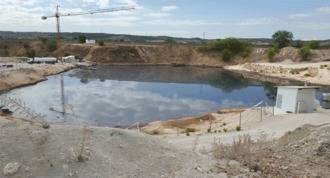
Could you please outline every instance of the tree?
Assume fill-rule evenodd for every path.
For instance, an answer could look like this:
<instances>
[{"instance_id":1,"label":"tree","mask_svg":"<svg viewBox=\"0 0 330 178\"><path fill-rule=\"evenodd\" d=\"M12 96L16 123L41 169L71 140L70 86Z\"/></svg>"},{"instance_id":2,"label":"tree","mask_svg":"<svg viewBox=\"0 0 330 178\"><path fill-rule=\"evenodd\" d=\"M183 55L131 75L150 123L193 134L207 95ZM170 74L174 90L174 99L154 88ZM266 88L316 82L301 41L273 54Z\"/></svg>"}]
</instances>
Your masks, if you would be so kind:
<instances>
[{"instance_id":1,"label":"tree","mask_svg":"<svg viewBox=\"0 0 330 178\"><path fill-rule=\"evenodd\" d=\"M302 59L303 60L308 60L309 56L311 55L311 51L309 46L305 46L301 48L300 48L298 52Z\"/></svg>"},{"instance_id":2,"label":"tree","mask_svg":"<svg viewBox=\"0 0 330 178\"><path fill-rule=\"evenodd\" d=\"M86 36L84 35L79 35L78 38L79 43L86 43Z\"/></svg>"},{"instance_id":3,"label":"tree","mask_svg":"<svg viewBox=\"0 0 330 178\"><path fill-rule=\"evenodd\" d=\"M272 36L273 44L274 46L280 49L284 47L288 46L292 43L293 39L293 37L294 37L292 32L284 31L278 31Z\"/></svg>"}]
</instances>

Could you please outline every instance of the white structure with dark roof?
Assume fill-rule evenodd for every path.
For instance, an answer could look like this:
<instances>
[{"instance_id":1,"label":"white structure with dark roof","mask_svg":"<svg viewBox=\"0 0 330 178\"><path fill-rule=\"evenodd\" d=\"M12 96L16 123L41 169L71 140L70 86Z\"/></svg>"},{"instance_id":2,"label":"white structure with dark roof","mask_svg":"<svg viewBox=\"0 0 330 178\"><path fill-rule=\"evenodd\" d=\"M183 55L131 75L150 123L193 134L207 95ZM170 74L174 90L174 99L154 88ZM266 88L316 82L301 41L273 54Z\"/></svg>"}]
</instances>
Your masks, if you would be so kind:
<instances>
[{"instance_id":1,"label":"white structure with dark roof","mask_svg":"<svg viewBox=\"0 0 330 178\"><path fill-rule=\"evenodd\" d=\"M310 113L315 111L316 109L316 91L319 87L311 86L278 86L276 104L274 110L274 114L276 115L290 113Z\"/></svg>"}]
</instances>

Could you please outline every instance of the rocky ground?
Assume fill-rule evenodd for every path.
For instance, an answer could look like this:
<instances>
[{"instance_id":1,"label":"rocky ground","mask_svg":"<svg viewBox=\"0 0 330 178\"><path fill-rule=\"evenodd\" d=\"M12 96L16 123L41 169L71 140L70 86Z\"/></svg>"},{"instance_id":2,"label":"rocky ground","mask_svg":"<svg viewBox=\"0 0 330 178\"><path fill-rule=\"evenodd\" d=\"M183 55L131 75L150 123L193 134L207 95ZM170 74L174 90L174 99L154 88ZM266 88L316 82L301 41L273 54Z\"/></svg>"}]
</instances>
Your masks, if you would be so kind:
<instances>
[{"instance_id":1,"label":"rocky ground","mask_svg":"<svg viewBox=\"0 0 330 178\"><path fill-rule=\"evenodd\" d=\"M112 177L121 178L172 177L176 177L180 178L187 177L205 178L210 177L226 177L226 174L222 174L211 172L215 163L214 159L189 151L181 151L158 139L144 134L139 134L134 131L121 130L109 128L82 126L75 126L53 125L48 129L43 129L39 124L35 124L8 117L0 117L0 166L1 170L0 177L21 178L47 178L69 177L90 178L107 178Z\"/></svg>"},{"instance_id":2,"label":"rocky ground","mask_svg":"<svg viewBox=\"0 0 330 178\"><path fill-rule=\"evenodd\" d=\"M314 63L288 63L290 64L284 63L249 63L238 65L231 66L227 66L226 69L238 73L245 73L254 72L262 76L268 76L287 79L295 80L300 81L303 83L305 82L317 85L330 85L330 62L318 62Z\"/></svg>"},{"instance_id":3,"label":"rocky ground","mask_svg":"<svg viewBox=\"0 0 330 178\"><path fill-rule=\"evenodd\" d=\"M13 66L9 68L7 67L0 67L0 91L7 91L15 88L34 84L47 79L46 77L50 75L54 75L71 69L75 67L75 65L73 64L66 63L60 64L62 63L52 64L34 64L20 63L13 62L9 63L0 63L1 65L3 64Z\"/></svg>"},{"instance_id":4,"label":"rocky ground","mask_svg":"<svg viewBox=\"0 0 330 178\"><path fill-rule=\"evenodd\" d=\"M248 137L242 138L231 145L226 145L218 144L213 147L214 156L221 160L225 159L234 160L247 167L252 171L257 172L259 177L330 177L330 125L326 124L319 126L306 125L286 134L278 140L275 140L271 142L267 142L263 140L255 141L251 141ZM230 166L218 163L219 170L228 170ZM240 173L231 171L231 176Z\"/></svg>"}]
</instances>

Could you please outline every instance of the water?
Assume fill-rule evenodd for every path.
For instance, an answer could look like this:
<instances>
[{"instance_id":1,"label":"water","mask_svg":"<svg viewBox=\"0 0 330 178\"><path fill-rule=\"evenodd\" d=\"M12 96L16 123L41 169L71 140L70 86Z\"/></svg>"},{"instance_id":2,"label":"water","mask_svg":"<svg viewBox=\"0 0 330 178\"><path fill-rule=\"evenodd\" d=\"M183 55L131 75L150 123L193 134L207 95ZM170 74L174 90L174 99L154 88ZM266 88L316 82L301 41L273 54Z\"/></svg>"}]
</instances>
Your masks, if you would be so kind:
<instances>
[{"instance_id":1,"label":"water","mask_svg":"<svg viewBox=\"0 0 330 178\"><path fill-rule=\"evenodd\" d=\"M274 90L272 87L253 84L233 77L219 69L215 68L179 67L166 67L108 66L97 66L96 70L78 69L67 72L63 74L66 111L69 113L64 116L59 112L62 111L61 98L61 75L51 76L47 80L36 85L17 89L10 92L8 95L23 101L31 108L39 113L45 114L48 121L55 122L80 123L85 123L97 125L116 126L126 126L140 121L145 122L174 118L199 115L206 112L215 111L221 108L249 106L253 106L261 101L265 101L271 105Z\"/></svg>"}]
</instances>

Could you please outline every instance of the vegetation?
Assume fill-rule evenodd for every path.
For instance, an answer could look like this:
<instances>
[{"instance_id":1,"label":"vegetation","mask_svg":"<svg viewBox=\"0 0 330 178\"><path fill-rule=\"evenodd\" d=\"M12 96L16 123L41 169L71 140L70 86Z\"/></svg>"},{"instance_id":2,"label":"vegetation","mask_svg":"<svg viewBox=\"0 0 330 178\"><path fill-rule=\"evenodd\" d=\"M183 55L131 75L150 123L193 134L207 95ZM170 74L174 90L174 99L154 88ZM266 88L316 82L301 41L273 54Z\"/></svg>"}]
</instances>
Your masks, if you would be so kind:
<instances>
[{"instance_id":1,"label":"vegetation","mask_svg":"<svg viewBox=\"0 0 330 178\"><path fill-rule=\"evenodd\" d=\"M8 57L9 55L8 49L4 48L5 49L0 49L0 56L4 57Z\"/></svg>"},{"instance_id":2,"label":"vegetation","mask_svg":"<svg viewBox=\"0 0 330 178\"><path fill-rule=\"evenodd\" d=\"M305 46L301 48L298 50L298 52L299 54L303 61L304 60L308 60L310 55L311 55L311 50L309 46Z\"/></svg>"},{"instance_id":3,"label":"vegetation","mask_svg":"<svg viewBox=\"0 0 330 178\"><path fill-rule=\"evenodd\" d=\"M205 44L200 48L203 51L209 51L220 52L222 55L222 57L225 62L229 62L232 58L238 55L239 55L244 58L249 56L250 52L249 44L245 42L243 42L237 39L233 38L226 38L228 39L218 40L212 41Z\"/></svg>"},{"instance_id":4,"label":"vegetation","mask_svg":"<svg viewBox=\"0 0 330 178\"><path fill-rule=\"evenodd\" d=\"M292 32L284 31L278 31L274 34L273 34L272 38L273 42L273 46L274 46L280 49L284 47L286 47L292 44L293 38L294 37Z\"/></svg>"},{"instance_id":5,"label":"vegetation","mask_svg":"<svg viewBox=\"0 0 330 178\"><path fill-rule=\"evenodd\" d=\"M79 35L78 38L79 43L86 43L86 36L84 35Z\"/></svg>"},{"instance_id":6,"label":"vegetation","mask_svg":"<svg viewBox=\"0 0 330 178\"><path fill-rule=\"evenodd\" d=\"M98 44L100 46L104 46L104 41L99 41Z\"/></svg>"},{"instance_id":7,"label":"vegetation","mask_svg":"<svg viewBox=\"0 0 330 178\"><path fill-rule=\"evenodd\" d=\"M272 62L276 54L277 54L279 50L275 47L272 47L267 50L267 55L268 59Z\"/></svg>"},{"instance_id":8,"label":"vegetation","mask_svg":"<svg viewBox=\"0 0 330 178\"><path fill-rule=\"evenodd\" d=\"M320 48L320 45L318 41L309 41L311 42L307 42L306 45L307 46L311 49L316 49Z\"/></svg>"},{"instance_id":9,"label":"vegetation","mask_svg":"<svg viewBox=\"0 0 330 178\"><path fill-rule=\"evenodd\" d=\"M51 39L53 40L49 40L47 43L47 48L48 52L54 52L57 48L57 43L55 39Z\"/></svg>"},{"instance_id":10,"label":"vegetation","mask_svg":"<svg viewBox=\"0 0 330 178\"><path fill-rule=\"evenodd\" d=\"M171 44L175 44L176 42L177 41L173 38L169 37L165 40L165 43Z\"/></svg>"},{"instance_id":11,"label":"vegetation","mask_svg":"<svg viewBox=\"0 0 330 178\"><path fill-rule=\"evenodd\" d=\"M241 126L237 126L236 129L236 131L241 131Z\"/></svg>"}]
</instances>

